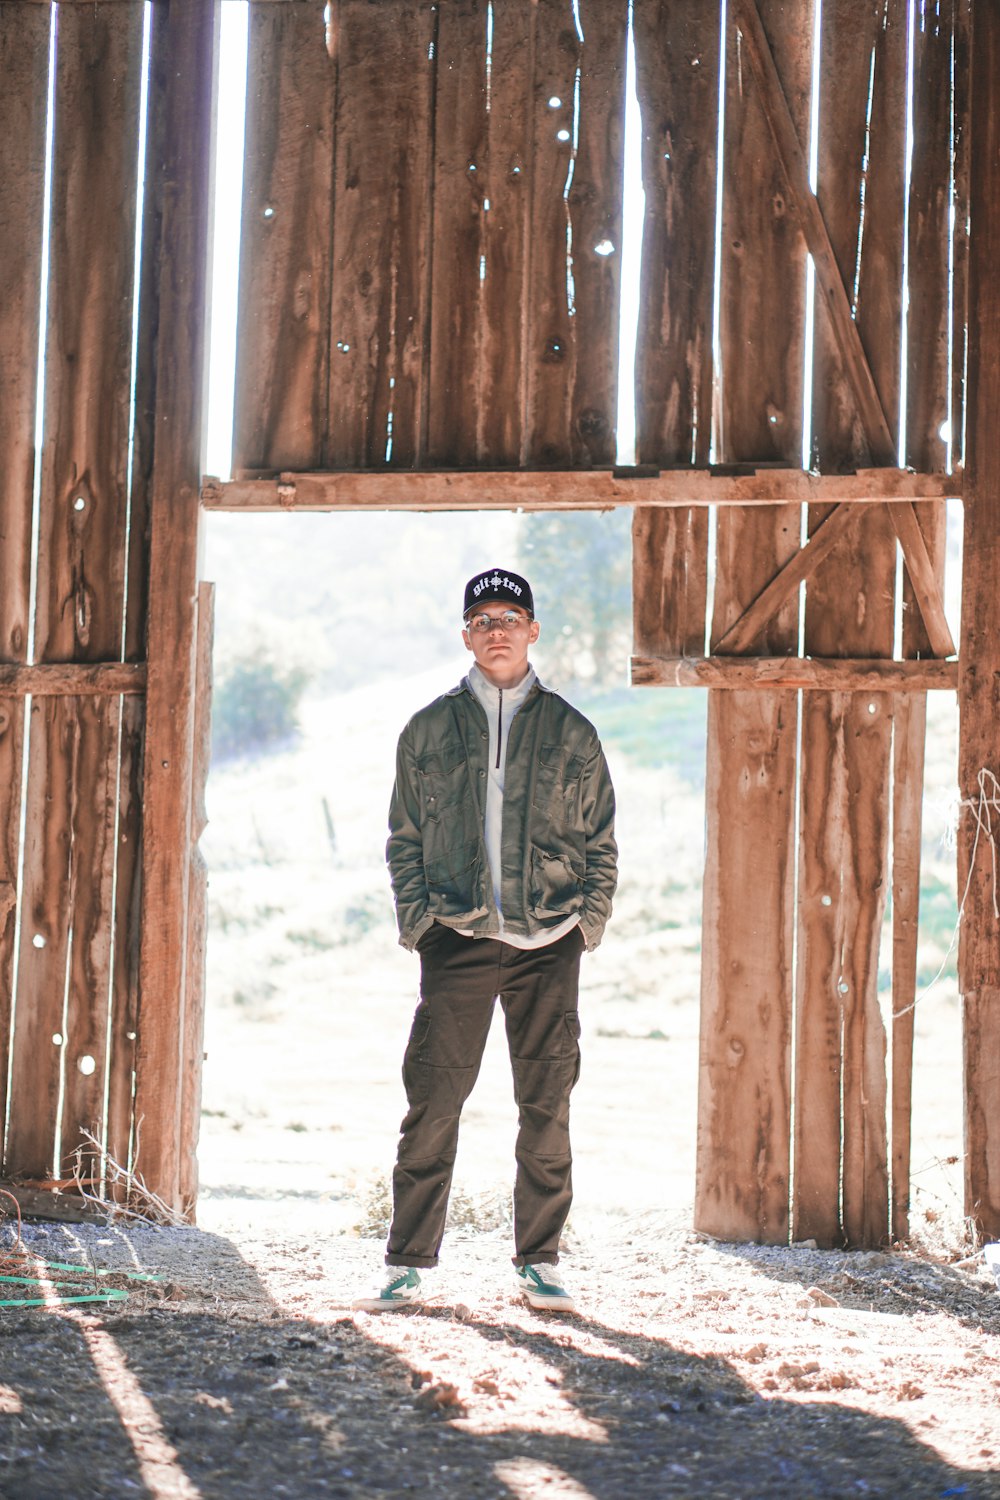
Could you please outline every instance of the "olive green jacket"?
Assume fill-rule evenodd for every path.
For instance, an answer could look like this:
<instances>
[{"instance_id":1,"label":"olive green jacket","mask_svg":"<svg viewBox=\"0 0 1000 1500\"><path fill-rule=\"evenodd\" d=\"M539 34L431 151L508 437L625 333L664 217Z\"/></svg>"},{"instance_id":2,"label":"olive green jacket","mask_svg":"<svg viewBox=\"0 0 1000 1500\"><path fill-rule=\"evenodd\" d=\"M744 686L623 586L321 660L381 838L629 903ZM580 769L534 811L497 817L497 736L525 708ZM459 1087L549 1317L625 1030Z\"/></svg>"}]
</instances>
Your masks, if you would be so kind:
<instances>
[{"instance_id":1,"label":"olive green jacket","mask_svg":"<svg viewBox=\"0 0 1000 1500\"><path fill-rule=\"evenodd\" d=\"M588 950L598 946L611 911L617 876L614 791L597 732L582 714L536 680L509 728L503 800L501 902L505 930L532 937L577 913ZM412 716L399 739L395 782L390 807L387 855L401 944L411 950L434 921L487 938L500 931L484 837L489 740L486 714L465 677L460 684Z\"/></svg>"}]
</instances>

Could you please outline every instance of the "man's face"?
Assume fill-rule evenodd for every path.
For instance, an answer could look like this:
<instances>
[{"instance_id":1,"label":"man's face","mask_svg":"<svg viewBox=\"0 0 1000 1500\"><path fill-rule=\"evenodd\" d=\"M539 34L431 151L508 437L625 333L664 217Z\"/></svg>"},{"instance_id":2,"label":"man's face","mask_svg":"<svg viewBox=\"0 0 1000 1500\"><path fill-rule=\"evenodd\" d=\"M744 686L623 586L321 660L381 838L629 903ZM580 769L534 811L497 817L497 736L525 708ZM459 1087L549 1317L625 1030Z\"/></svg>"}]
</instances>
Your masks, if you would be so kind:
<instances>
[{"instance_id":1,"label":"man's face","mask_svg":"<svg viewBox=\"0 0 1000 1500\"><path fill-rule=\"evenodd\" d=\"M472 652L479 667L491 682L500 687L514 686L523 678L528 669L528 649L539 637L539 624L518 606L491 600L470 613L462 633L466 648ZM516 623L510 628L505 628L501 621L516 615ZM487 619L492 622L489 628L475 628Z\"/></svg>"}]
</instances>

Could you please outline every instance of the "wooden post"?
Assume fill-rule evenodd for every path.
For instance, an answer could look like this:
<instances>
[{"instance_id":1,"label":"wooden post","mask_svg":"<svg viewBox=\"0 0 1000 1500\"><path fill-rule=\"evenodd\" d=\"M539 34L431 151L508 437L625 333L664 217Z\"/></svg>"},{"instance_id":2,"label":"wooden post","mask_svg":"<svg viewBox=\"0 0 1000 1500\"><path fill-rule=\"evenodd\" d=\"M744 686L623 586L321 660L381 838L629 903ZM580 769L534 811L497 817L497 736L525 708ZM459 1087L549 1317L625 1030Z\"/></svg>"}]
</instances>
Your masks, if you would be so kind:
<instances>
[{"instance_id":1,"label":"wooden post","mask_svg":"<svg viewBox=\"0 0 1000 1500\"><path fill-rule=\"evenodd\" d=\"M793 979L794 816L798 706L795 691L734 691L709 695L706 792L707 825L703 923L702 997L695 1227L722 1237L781 1243L787 1241L789 1215L790 1115L790 1045ZM741 38L730 15L727 38L720 328L722 361L719 425L723 458L797 462L801 451L805 249L787 210L786 180L771 148L766 97L742 63ZM800 511L796 508L719 513L713 636L721 638L792 555L799 543ZM781 80L801 136L807 129L812 7L769 2L760 6ZM797 610L787 603L762 631L763 654L793 655L796 647Z\"/></svg>"},{"instance_id":2,"label":"wooden post","mask_svg":"<svg viewBox=\"0 0 1000 1500\"><path fill-rule=\"evenodd\" d=\"M181 1206L180 1144L194 727L197 559L205 288L208 224L208 161L204 143L210 138L215 20L215 0L164 0L154 7L151 52L150 109L162 124L163 152L155 188L161 211L155 441L151 492L147 702L135 1114L141 1142L136 1168L147 1186L171 1205Z\"/></svg>"},{"instance_id":3,"label":"wooden post","mask_svg":"<svg viewBox=\"0 0 1000 1500\"><path fill-rule=\"evenodd\" d=\"M25 662L28 646L36 370L43 212L44 154L50 15L47 9L0 3L0 68L5 84L0 94L0 239L0 441L0 537L0 658L9 663ZM24 717L24 701L0 702L0 1146L5 1118L12 999L18 874Z\"/></svg>"},{"instance_id":4,"label":"wooden post","mask_svg":"<svg viewBox=\"0 0 1000 1500\"><path fill-rule=\"evenodd\" d=\"M182 1213L194 1222L198 1187L197 1148L201 1109L205 1000L208 868L198 843L207 824L205 793L211 757L211 707L214 610L214 584L199 583L197 610L195 721L190 838L190 877L182 1064L180 1160L179 1182Z\"/></svg>"},{"instance_id":5,"label":"wooden post","mask_svg":"<svg viewBox=\"0 0 1000 1500\"><path fill-rule=\"evenodd\" d=\"M1000 922L997 917L997 849L1000 695L1000 454L995 437L1000 427L1000 286L995 269L1000 261L1000 11L991 0L975 0L971 54L972 126L970 177L969 357L961 671L959 685L960 732L959 779L962 807L958 841L959 893L965 893L957 969L964 1008L965 1108L965 1210L989 1239L1000 1235Z\"/></svg>"}]
</instances>

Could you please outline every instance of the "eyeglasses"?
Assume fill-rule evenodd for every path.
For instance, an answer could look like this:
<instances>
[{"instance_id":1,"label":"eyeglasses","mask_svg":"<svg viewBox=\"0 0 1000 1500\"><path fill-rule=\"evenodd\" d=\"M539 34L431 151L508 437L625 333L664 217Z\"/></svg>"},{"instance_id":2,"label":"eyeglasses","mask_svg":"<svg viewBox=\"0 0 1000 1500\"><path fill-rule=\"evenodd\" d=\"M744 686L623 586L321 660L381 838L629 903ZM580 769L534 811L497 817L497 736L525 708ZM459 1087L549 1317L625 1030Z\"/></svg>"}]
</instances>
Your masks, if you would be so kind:
<instances>
[{"instance_id":1,"label":"eyeglasses","mask_svg":"<svg viewBox=\"0 0 1000 1500\"><path fill-rule=\"evenodd\" d=\"M481 635L500 628L505 632L510 632L523 625L531 624L531 616L515 610L507 610L496 616L483 613L472 616L466 622L466 628L473 634Z\"/></svg>"}]
</instances>

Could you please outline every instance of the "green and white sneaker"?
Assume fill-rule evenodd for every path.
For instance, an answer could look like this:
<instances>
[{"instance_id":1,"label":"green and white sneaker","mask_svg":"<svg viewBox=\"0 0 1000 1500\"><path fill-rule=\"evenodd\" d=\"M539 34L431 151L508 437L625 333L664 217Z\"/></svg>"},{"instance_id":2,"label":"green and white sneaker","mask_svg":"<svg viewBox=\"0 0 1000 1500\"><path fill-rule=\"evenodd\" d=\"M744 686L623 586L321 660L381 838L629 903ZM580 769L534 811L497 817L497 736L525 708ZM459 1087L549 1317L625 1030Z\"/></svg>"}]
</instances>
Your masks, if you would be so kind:
<instances>
[{"instance_id":1,"label":"green and white sneaker","mask_svg":"<svg viewBox=\"0 0 1000 1500\"><path fill-rule=\"evenodd\" d=\"M564 1285L557 1268L549 1264L515 1267L515 1283L519 1292L532 1307L572 1313L577 1310L572 1296Z\"/></svg>"},{"instance_id":2,"label":"green and white sneaker","mask_svg":"<svg viewBox=\"0 0 1000 1500\"><path fill-rule=\"evenodd\" d=\"M418 1305L425 1300L418 1269L403 1267L387 1267L384 1280L370 1295L357 1298L352 1303L353 1310L377 1313L395 1311Z\"/></svg>"}]
</instances>

